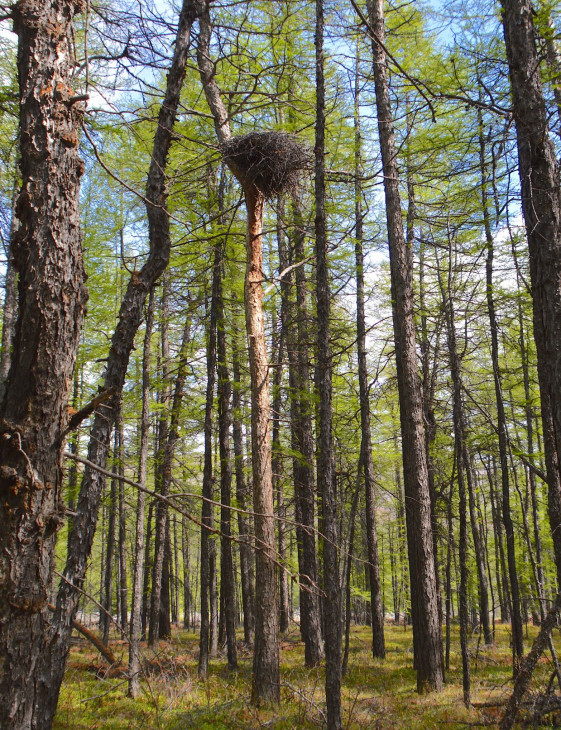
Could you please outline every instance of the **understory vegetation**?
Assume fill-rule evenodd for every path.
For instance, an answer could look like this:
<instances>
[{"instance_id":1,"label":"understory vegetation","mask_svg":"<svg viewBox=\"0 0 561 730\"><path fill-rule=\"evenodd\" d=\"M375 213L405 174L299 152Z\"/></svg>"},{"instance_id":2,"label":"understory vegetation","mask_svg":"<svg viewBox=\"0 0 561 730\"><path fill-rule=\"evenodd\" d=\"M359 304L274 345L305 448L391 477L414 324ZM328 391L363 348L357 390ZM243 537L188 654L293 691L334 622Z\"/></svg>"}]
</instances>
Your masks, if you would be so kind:
<instances>
[{"instance_id":1,"label":"understory vegetation","mask_svg":"<svg viewBox=\"0 0 561 730\"><path fill-rule=\"evenodd\" d=\"M217 730L229 728L268 728L290 730L294 728L322 728L326 723L323 695L324 674L321 668L305 669L303 659L303 647L297 626L293 625L281 641L281 707L257 708L251 704L251 657L249 652L241 652L238 671L228 671L224 654L211 661L208 679L204 683L197 680L198 635L174 629L172 640L163 642L151 652L145 646L141 695L136 700L126 697L126 666L109 667L84 639L73 642L54 726L58 730L115 730L157 728L164 730ZM496 727L510 693L512 674L512 651L508 626L497 625L496 645L486 648L476 634L470 638L473 707L467 711L462 700L461 658L458 651L453 652L444 690L437 695L418 695L412 661L412 629L388 624L386 628L386 657L384 661L373 659L370 648L371 639L369 627L352 626L348 669L342 684L343 726L349 730L361 728L428 730L446 727L451 729L483 726ZM535 674L535 681L517 727L554 727L560 718L561 706L546 703L556 695L551 689L552 661L544 658ZM126 663L127 643L112 636L111 645L117 657ZM526 636L531 643L537 629L529 624ZM453 633L454 645L459 643L457 626ZM561 640L555 631L557 651L561 650Z\"/></svg>"}]
</instances>

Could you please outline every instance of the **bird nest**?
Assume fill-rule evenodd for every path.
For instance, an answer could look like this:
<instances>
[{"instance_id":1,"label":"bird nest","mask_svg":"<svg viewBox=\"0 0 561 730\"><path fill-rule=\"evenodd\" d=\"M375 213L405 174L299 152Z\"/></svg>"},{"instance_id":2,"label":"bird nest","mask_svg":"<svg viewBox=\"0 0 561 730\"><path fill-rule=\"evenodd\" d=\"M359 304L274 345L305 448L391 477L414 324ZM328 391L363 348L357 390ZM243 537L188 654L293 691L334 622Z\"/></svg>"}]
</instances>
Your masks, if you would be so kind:
<instances>
[{"instance_id":1,"label":"bird nest","mask_svg":"<svg viewBox=\"0 0 561 730\"><path fill-rule=\"evenodd\" d=\"M221 145L221 151L225 161L244 188L251 185L256 188L267 198L272 198L286 192L294 193L298 185L301 172L309 164L309 151L294 135L282 132L253 132L245 135L233 137Z\"/></svg>"}]
</instances>

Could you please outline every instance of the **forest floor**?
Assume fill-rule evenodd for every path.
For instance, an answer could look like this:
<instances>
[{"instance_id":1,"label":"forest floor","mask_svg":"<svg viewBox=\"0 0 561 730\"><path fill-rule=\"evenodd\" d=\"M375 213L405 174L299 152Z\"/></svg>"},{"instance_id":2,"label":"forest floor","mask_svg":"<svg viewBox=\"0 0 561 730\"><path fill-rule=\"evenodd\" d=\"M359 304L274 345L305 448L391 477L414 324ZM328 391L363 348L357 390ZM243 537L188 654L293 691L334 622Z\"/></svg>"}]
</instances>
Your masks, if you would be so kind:
<instances>
[{"instance_id":1,"label":"forest floor","mask_svg":"<svg viewBox=\"0 0 561 730\"><path fill-rule=\"evenodd\" d=\"M56 730L133 730L168 730L246 728L271 728L275 730L324 727L323 669L310 670L303 667L303 646L296 626L283 638L281 658L282 701L279 708L255 708L249 702L251 686L251 654L240 651L238 671L228 672L224 655L212 661L208 681L202 682L197 679L198 636L177 630L171 642L161 642L157 653L144 648L145 661L141 695L136 701L127 697L126 665L109 670L91 644L80 638L73 642L54 726ZM415 672L412 668L412 630L388 624L386 628L387 660L373 660L370 650L369 628L352 626L348 669L342 686L344 728L405 728L409 730L428 728L496 727L512 687L512 660L508 626L497 625L497 643L491 647L481 646L476 635L470 642L473 708L467 711L462 701L461 665L458 636L454 633L446 686L442 693L420 696L416 692ZM552 673L551 656L544 656L538 666L526 708L526 727L559 727L560 714L543 716L538 722L534 713L538 692L545 692ZM125 642L113 641L111 646L117 656L127 663L127 646ZM537 630L531 626L527 629L527 650Z\"/></svg>"}]
</instances>

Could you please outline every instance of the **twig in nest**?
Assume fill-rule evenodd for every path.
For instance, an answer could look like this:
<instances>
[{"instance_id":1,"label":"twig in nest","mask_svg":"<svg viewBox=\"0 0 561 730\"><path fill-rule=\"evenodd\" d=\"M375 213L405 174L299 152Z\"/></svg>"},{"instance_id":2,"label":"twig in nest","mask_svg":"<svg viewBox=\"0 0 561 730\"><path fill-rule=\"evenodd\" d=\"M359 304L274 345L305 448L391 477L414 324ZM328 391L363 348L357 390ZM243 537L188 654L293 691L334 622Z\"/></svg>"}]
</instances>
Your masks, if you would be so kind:
<instances>
[{"instance_id":1,"label":"twig in nest","mask_svg":"<svg viewBox=\"0 0 561 730\"><path fill-rule=\"evenodd\" d=\"M301 171L309 165L309 150L293 135L282 132L253 132L246 135L233 137L221 145L221 151L225 161L244 188L251 186L258 189L268 200L285 192L294 193L298 187Z\"/></svg>"}]
</instances>

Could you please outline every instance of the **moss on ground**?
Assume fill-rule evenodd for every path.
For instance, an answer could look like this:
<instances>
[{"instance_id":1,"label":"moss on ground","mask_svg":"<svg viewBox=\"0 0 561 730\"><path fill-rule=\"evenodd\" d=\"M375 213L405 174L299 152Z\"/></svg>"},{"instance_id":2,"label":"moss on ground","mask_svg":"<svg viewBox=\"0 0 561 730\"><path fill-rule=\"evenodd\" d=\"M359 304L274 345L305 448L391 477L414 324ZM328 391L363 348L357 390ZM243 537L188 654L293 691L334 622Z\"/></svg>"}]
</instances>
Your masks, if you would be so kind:
<instances>
[{"instance_id":1,"label":"moss on ground","mask_svg":"<svg viewBox=\"0 0 561 730\"><path fill-rule=\"evenodd\" d=\"M281 656L282 700L279 708L255 708L250 704L251 676L251 655L241 649L239 670L229 673L224 656L211 661L208 681L202 682L197 679L198 636L178 630L171 642L161 642L156 653L144 647L145 658L141 696L135 700L127 697L127 682L122 667L109 673L99 656L85 640L77 639L71 650L54 726L56 730L166 730L252 728L269 728L276 730L323 727L324 721L323 672L321 668L310 670L303 667L303 646L299 640L298 629L294 628L283 640ZM416 693L415 673L412 667L412 629L387 625L386 630L387 660L373 660L371 652L368 627L352 627L348 669L343 684L343 715L345 728L405 728L409 730L459 728L482 725L495 726L512 686L511 652L508 626L497 626L497 642L492 648L479 645L477 636L471 640L472 696L474 707L466 710L462 701L461 666L457 635L453 636L449 670L445 688L441 693L421 696ZM539 665L533 687L534 691L545 690L552 672L551 657L544 657ZM128 646L123 642L114 642L112 647L125 664ZM558 718L548 716L541 727L552 727ZM537 630L530 626L527 641L528 647Z\"/></svg>"}]
</instances>

